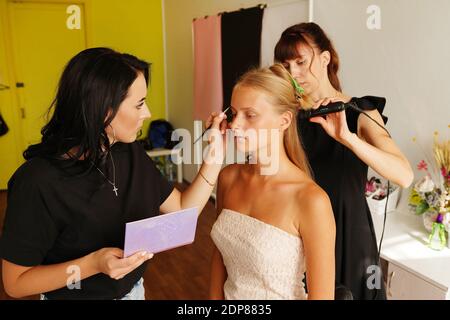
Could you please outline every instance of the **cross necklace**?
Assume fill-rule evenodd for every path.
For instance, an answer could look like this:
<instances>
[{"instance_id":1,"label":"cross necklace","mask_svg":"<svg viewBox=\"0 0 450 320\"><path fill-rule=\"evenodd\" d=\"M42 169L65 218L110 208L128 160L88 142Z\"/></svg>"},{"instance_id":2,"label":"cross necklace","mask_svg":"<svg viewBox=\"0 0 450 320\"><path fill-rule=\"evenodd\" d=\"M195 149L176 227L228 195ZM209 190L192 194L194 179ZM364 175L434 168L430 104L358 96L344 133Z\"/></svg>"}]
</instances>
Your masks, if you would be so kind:
<instances>
[{"instance_id":1,"label":"cross necklace","mask_svg":"<svg viewBox=\"0 0 450 320\"><path fill-rule=\"evenodd\" d=\"M113 181L110 181L102 171L94 164L94 165L96 168L104 177L113 187L113 192L114 192L116 196L118 196L118 192L117 194L118 189L116 186L116 181L115 166L114 161L112 156L112 152L110 151L109 153L112 161L113 169Z\"/></svg>"}]
</instances>

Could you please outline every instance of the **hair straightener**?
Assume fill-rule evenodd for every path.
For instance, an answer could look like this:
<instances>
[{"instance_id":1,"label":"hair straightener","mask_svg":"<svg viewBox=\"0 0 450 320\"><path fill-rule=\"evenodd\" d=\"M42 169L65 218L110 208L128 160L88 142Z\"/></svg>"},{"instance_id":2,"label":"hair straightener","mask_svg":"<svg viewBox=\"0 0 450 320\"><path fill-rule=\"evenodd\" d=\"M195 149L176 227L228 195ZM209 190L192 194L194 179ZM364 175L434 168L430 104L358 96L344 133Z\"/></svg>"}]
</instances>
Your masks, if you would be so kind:
<instances>
[{"instance_id":1,"label":"hair straightener","mask_svg":"<svg viewBox=\"0 0 450 320\"><path fill-rule=\"evenodd\" d=\"M334 113L342 111L348 108L353 108L357 107L355 102L350 102L346 103L342 102L334 102L332 103L327 104L329 105L320 106L318 109L300 110L298 113L298 117L301 119L309 119L313 117L322 116L332 113Z\"/></svg>"}]
</instances>

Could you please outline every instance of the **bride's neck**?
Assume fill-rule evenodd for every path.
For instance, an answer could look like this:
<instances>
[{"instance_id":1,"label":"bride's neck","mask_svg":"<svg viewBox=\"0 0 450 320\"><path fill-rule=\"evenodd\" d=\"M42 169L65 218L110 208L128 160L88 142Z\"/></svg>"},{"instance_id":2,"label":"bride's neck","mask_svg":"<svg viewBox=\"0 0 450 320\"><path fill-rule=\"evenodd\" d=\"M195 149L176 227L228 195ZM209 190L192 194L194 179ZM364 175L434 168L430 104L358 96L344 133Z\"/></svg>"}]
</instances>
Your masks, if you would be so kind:
<instances>
[{"instance_id":1,"label":"bride's neck","mask_svg":"<svg viewBox=\"0 0 450 320\"><path fill-rule=\"evenodd\" d=\"M278 149L278 154L268 154L268 148L260 149L256 152L250 156L248 168L249 172L252 176L263 176L266 178L270 178L276 175L282 175L285 171L289 169L292 164L289 158L283 145ZM261 154L264 154L264 157L261 157Z\"/></svg>"}]
</instances>

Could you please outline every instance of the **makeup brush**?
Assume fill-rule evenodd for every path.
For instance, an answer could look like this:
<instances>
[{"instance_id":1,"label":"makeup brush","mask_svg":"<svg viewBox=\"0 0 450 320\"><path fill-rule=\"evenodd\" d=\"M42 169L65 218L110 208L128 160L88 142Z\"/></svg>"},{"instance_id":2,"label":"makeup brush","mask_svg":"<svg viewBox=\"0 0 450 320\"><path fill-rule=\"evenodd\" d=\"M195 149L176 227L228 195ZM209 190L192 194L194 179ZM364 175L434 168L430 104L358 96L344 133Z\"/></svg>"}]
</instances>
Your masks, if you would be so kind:
<instances>
[{"instance_id":1,"label":"makeup brush","mask_svg":"<svg viewBox=\"0 0 450 320\"><path fill-rule=\"evenodd\" d=\"M212 125L212 124L206 128L203 132L200 137L197 138L194 142L194 144L200 140L202 138L206 131L210 129ZM226 108L222 113L224 113L226 116L226 112L231 108L230 106Z\"/></svg>"}]
</instances>

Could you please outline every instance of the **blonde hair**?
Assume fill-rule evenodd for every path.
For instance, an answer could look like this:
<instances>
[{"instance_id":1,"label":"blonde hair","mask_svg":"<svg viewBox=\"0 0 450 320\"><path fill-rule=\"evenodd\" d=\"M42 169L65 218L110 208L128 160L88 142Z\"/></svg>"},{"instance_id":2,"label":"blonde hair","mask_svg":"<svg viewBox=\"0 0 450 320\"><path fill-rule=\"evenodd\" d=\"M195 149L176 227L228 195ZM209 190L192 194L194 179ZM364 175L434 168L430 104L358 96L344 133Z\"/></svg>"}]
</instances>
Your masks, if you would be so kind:
<instances>
[{"instance_id":1,"label":"blonde hair","mask_svg":"<svg viewBox=\"0 0 450 320\"><path fill-rule=\"evenodd\" d=\"M290 161L303 171L310 177L312 176L309 164L304 151L297 129L297 114L298 110L302 105L304 98L299 96L292 82L292 77L282 64L277 63L267 68L254 69L247 72L240 77L234 88L245 87L255 89L265 94L268 102L276 109L279 114L286 112L291 112L293 117L289 128L285 131L283 139L285 150Z\"/></svg>"}]
</instances>

